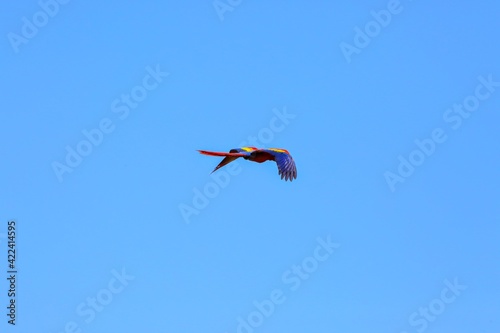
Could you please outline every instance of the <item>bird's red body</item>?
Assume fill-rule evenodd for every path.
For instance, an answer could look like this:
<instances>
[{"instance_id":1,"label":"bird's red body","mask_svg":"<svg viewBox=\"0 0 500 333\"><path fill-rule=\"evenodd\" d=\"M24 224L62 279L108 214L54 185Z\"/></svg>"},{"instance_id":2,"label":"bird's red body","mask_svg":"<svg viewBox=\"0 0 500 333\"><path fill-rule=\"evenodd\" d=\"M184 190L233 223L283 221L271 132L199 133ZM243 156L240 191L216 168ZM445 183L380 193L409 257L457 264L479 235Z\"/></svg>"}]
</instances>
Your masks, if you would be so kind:
<instances>
[{"instance_id":1,"label":"bird's red body","mask_svg":"<svg viewBox=\"0 0 500 333\"><path fill-rule=\"evenodd\" d=\"M274 161L275 159L276 158L272 155L267 153L263 153L255 157L252 161L259 163L261 163L267 161Z\"/></svg>"}]
</instances>

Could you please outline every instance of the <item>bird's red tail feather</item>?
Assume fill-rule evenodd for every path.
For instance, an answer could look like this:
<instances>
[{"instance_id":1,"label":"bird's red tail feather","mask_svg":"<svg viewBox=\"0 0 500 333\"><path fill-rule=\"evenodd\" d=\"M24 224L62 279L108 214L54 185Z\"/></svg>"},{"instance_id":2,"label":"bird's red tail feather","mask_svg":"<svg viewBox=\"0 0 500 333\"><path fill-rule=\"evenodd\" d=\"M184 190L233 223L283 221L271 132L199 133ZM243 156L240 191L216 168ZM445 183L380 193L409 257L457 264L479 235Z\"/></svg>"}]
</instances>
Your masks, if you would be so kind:
<instances>
[{"instance_id":1,"label":"bird's red tail feather","mask_svg":"<svg viewBox=\"0 0 500 333\"><path fill-rule=\"evenodd\" d=\"M247 154L241 153L234 153L218 152L214 152L202 150L197 150L202 154L211 156L215 156L224 157L224 158L217 166L212 172L214 172L220 168L237 159L237 158L247 156Z\"/></svg>"},{"instance_id":2,"label":"bird's red tail feather","mask_svg":"<svg viewBox=\"0 0 500 333\"><path fill-rule=\"evenodd\" d=\"M247 156L247 154L241 153L236 153L218 152L214 152L202 150L197 150L202 154L212 156L225 156L240 157Z\"/></svg>"}]
</instances>

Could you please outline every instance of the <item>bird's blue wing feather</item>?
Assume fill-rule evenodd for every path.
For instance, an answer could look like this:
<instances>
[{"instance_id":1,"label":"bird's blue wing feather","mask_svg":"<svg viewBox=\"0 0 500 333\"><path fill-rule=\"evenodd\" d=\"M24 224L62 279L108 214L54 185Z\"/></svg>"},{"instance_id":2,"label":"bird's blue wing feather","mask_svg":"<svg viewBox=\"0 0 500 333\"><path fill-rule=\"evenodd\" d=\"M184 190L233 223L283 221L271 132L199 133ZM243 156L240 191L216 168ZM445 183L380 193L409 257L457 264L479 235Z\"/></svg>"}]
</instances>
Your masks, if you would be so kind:
<instances>
[{"instance_id":1,"label":"bird's blue wing feather","mask_svg":"<svg viewBox=\"0 0 500 333\"><path fill-rule=\"evenodd\" d=\"M281 179L289 180L292 181L297 178L297 171L295 163L291 155L285 152L282 152L270 149L266 149L266 151L274 156L278 167L279 174L281 175Z\"/></svg>"}]
</instances>

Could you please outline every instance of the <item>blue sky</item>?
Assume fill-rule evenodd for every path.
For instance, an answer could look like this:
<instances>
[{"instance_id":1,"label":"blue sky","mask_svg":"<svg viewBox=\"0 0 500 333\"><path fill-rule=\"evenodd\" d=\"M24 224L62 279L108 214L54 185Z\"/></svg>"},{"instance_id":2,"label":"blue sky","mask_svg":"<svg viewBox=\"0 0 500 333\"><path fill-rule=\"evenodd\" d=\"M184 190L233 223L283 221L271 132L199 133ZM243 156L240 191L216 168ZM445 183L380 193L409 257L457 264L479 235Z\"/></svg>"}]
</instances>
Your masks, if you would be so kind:
<instances>
[{"instance_id":1,"label":"blue sky","mask_svg":"<svg viewBox=\"0 0 500 333\"><path fill-rule=\"evenodd\" d=\"M7 222L14 219L17 228L16 327L7 324L8 280L0 284L4 313L1 325L6 331L29 332L373 332L498 332L500 260L499 152L500 92L498 3L492 0L477 4L460 0L452 5L418 1L299 2L211 1L132 3L86 1L20 1L1 4L2 105L0 135L3 143L0 241L7 273ZM289 149L298 167L297 181L280 181L274 162L259 164L240 161L209 175L220 159L198 154L195 149L225 151L252 142L259 146Z\"/></svg>"}]
</instances>

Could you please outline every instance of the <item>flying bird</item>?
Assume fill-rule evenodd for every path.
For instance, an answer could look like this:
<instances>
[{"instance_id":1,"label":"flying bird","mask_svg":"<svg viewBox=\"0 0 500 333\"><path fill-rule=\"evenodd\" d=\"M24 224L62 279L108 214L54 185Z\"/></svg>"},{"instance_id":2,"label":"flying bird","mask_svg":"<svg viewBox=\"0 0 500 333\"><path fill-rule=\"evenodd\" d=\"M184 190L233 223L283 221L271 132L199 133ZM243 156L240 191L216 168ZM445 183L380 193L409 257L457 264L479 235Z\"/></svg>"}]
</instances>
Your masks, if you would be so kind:
<instances>
[{"instance_id":1,"label":"flying bird","mask_svg":"<svg viewBox=\"0 0 500 333\"><path fill-rule=\"evenodd\" d=\"M297 171L295 163L292 157L288 151L284 149L272 148L241 147L232 149L228 153L222 152L216 152L201 150L197 150L202 154L212 156L220 156L225 158L216 166L212 173L224 166L240 157L254 162L261 163L267 161L275 161L277 164L278 172L282 179L288 180L292 181L297 178Z\"/></svg>"}]
</instances>

